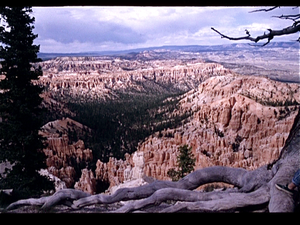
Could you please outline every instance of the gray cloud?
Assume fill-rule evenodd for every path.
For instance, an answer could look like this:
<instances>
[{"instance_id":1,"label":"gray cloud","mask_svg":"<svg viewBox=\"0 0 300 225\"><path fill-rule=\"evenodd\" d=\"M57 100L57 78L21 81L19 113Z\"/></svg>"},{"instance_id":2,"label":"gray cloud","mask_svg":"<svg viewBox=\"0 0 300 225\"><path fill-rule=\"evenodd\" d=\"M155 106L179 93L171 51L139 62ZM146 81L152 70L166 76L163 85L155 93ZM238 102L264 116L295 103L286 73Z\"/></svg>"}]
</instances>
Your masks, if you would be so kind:
<instances>
[{"instance_id":1,"label":"gray cloud","mask_svg":"<svg viewBox=\"0 0 300 225\"><path fill-rule=\"evenodd\" d=\"M64 21L63 23L57 24L51 24L47 27L46 32L42 34L45 35L49 38L56 40L63 43L69 43L74 41L85 42L94 42L96 43L110 41L114 42L127 43L138 43L146 41L138 33L134 32L131 28L110 22L102 22L101 24L93 23L82 21L78 23L68 23L68 21Z\"/></svg>"},{"instance_id":2,"label":"gray cloud","mask_svg":"<svg viewBox=\"0 0 300 225\"><path fill-rule=\"evenodd\" d=\"M252 35L256 35L260 34L268 28L277 29L289 25L291 21L287 21L271 18L274 13L248 13L255 8L247 7L232 8L222 7L65 7L53 8L35 7L33 10L36 21L34 32L38 34L39 36L36 42L41 45L41 51L47 52L52 51L62 51L66 52L79 51L89 51L116 50L143 47L166 45L200 44L220 44L231 43L227 40L221 39L218 35L211 31L210 27L213 26L231 35L243 35L246 28L250 30ZM280 15L283 13L292 13L290 9L283 8L278 10L275 15Z\"/></svg>"},{"instance_id":3,"label":"gray cloud","mask_svg":"<svg viewBox=\"0 0 300 225\"><path fill-rule=\"evenodd\" d=\"M41 38L46 38L55 40L62 43L70 43L75 41L84 42L89 42L98 43L110 41L128 44L126 43L138 43L145 42L145 39L141 35L134 31L129 27L124 25L118 24L112 21L98 21L86 14L84 18L74 18L65 8L62 12L55 14L52 9L48 9L50 10L44 15L43 21L39 22L37 19L35 32L36 31Z\"/></svg>"}]
</instances>

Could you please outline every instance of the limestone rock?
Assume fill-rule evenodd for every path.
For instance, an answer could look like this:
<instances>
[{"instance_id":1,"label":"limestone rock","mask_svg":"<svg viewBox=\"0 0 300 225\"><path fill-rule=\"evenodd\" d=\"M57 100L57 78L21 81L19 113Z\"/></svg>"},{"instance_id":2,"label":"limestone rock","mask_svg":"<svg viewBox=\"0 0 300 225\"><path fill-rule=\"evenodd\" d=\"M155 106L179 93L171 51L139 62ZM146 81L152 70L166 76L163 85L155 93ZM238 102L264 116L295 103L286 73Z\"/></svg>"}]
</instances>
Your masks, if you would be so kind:
<instances>
[{"instance_id":1,"label":"limestone rock","mask_svg":"<svg viewBox=\"0 0 300 225\"><path fill-rule=\"evenodd\" d=\"M70 143L67 133L67 131L70 126L76 129L82 129L84 126L75 121L68 118L65 119L53 121L48 123L41 128L40 134L47 138L47 147L43 150L47 158L46 160L46 164L50 173L59 178L65 182L68 188L73 187L76 178L80 177L81 174L77 174L74 168L75 167L83 162L85 163L90 162L93 160L92 150L86 149L83 141L79 140L74 143ZM63 133L60 137L59 132Z\"/></svg>"},{"instance_id":2,"label":"limestone rock","mask_svg":"<svg viewBox=\"0 0 300 225\"><path fill-rule=\"evenodd\" d=\"M287 100L291 102L295 101L300 102L299 85L278 82L262 77L256 77L231 75L213 77L206 80L196 89L186 93L179 103L178 109L172 113L182 114L192 110L192 115L186 123L176 128L163 130L159 136L158 132L150 136L138 146L138 150L124 161L110 158L109 163L97 163L97 176L104 178L111 183L111 187L124 181L131 180L127 177L136 177L140 178L142 173L147 176L157 179L170 180L167 174L168 169L176 168L176 159L178 152L178 147L185 144L191 146L196 159L196 169L216 165L247 168L251 170L277 159L292 127L296 115L299 109L297 105L283 106ZM109 174L118 168L113 177Z\"/></svg>"},{"instance_id":3,"label":"limestone rock","mask_svg":"<svg viewBox=\"0 0 300 225\"><path fill-rule=\"evenodd\" d=\"M42 62L38 64L42 67L43 75L37 82L37 83L48 87L48 96L52 93L59 94L63 97L66 93L70 96L84 98L85 100L100 99L113 99L117 97L119 91L128 92L136 92L161 93L177 92L186 91L197 87L201 82L210 77L230 73L230 71L219 64L213 63L204 63L202 59L184 60L179 59L157 60L150 60L146 62L135 60L118 59L114 58L106 59L102 57L62 57ZM51 103L58 107L58 104Z\"/></svg>"},{"instance_id":4,"label":"limestone rock","mask_svg":"<svg viewBox=\"0 0 300 225\"><path fill-rule=\"evenodd\" d=\"M50 173L49 172L47 169L41 169L39 172L41 175L49 177L50 182L51 181L54 181L55 192L63 189L67 188L67 187L64 181L63 181L57 177Z\"/></svg>"},{"instance_id":5,"label":"limestone rock","mask_svg":"<svg viewBox=\"0 0 300 225\"><path fill-rule=\"evenodd\" d=\"M85 168L81 172L81 176L79 181L75 183L74 188L80 190L84 191L91 194L95 194L96 192L96 180L92 171Z\"/></svg>"}]
</instances>

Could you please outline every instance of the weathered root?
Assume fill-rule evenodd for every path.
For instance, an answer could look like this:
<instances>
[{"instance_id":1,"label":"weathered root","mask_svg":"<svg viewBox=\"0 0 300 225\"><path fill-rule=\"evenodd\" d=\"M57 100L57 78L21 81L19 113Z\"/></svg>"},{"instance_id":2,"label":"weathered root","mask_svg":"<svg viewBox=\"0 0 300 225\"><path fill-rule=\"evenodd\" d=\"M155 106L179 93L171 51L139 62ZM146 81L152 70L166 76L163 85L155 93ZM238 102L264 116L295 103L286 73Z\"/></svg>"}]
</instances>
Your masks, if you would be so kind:
<instances>
[{"instance_id":1,"label":"weathered root","mask_svg":"<svg viewBox=\"0 0 300 225\"><path fill-rule=\"evenodd\" d=\"M44 197L38 198L31 198L17 201L9 205L6 209L6 210L10 210L26 205L31 205L42 206L41 208L42 210L46 210L60 203L72 200L78 199L89 196L91 195L87 193L79 190L71 189L64 189L58 191L51 196Z\"/></svg>"},{"instance_id":2,"label":"weathered root","mask_svg":"<svg viewBox=\"0 0 300 225\"><path fill-rule=\"evenodd\" d=\"M31 198L27 199L19 200L10 204L6 209L7 210L12 210L19 207L27 205L43 206L42 205L52 196L46 196L48 197L35 198Z\"/></svg>"},{"instance_id":3,"label":"weathered root","mask_svg":"<svg viewBox=\"0 0 300 225\"><path fill-rule=\"evenodd\" d=\"M189 202L202 201L206 201L218 199L222 198L229 195L229 194L233 192L237 192L237 190L230 190L230 192L220 192L201 192L197 191L187 190L172 188L165 188L157 191L146 199L137 200L127 204L116 210L115 212L120 213L127 213L136 210L141 209L148 206L154 205L158 205L168 200L179 201Z\"/></svg>"},{"instance_id":4,"label":"weathered root","mask_svg":"<svg viewBox=\"0 0 300 225\"><path fill-rule=\"evenodd\" d=\"M270 212L293 212L295 207L295 196L290 195L282 191L279 191L275 186L276 183L282 184L286 184L290 183L295 173L300 167L300 133L298 130L298 134L292 139L293 143L289 145L288 149L289 153L282 159L278 163L278 170L274 177L270 182L270 191L271 197L268 208Z\"/></svg>"},{"instance_id":5,"label":"weathered root","mask_svg":"<svg viewBox=\"0 0 300 225\"><path fill-rule=\"evenodd\" d=\"M177 182L165 181L157 180L147 185L133 188L125 188L117 190L114 194L110 195L103 194L91 195L81 191L72 189L64 189L57 192L53 195L36 199L32 198L30 199L20 200L8 206L7 211L23 205L33 205L42 206L41 209L45 210L56 205L74 199L73 204L69 204L74 210L86 206L96 204L110 204L121 201L134 200L147 198L155 193L154 197L157 198L161 193L163 197L159 201L164 201L164 199L168 199L168 191L173 196L172 192L183 193L183 194L171 199L171 200L194 201L197 199L204 199L210 197L199 192L193 192L192 190L204 184L215 182L223 182L231 184L239 188L243 192L247 192L255 190L269 181L272 177L272 171L267 169L267 165L253 171L248 171L244 169L218 166L215 166L197 170L189 174ZM140 205L147 204L153 200L148 199ZM215 197L221 194L214 194ZM184 196L185 193L188 196Z\"/></svg>"},{"instance_id":6,"label":"weathered root","mask_svg":"<svg viewBox=\"0 0 300 225\"><path fill-rule=\"evenodd\" d=\"M294 197L282 191L277 190L275 183L284 184L290 183L297 169L300 169L300 111L299 111L294 124L291 132L286 142L284 147L281 152L279 159L274 166L276 169L276 173L272 180L271 180L269 184L270 188L270 192L271 198L268 207L270 212L293 212L295 207L296 202Z\"/></svg>"},{"instance_id":7,"label":"weathered root","mask_svg":"<svg viewBox=\"0 0 300 225\"><path fill-rule=\"evenodd\" d=\"M86 197L92 195L90 194L79 190L71 189L64 189L57 192L48 199L42 207L42 209L48 209L53 206L57 205L59 202L67 200L74 200Z\"/></svg>"},{"instance_id":8,"label":"weathered root","mask_svg":"<svg viewBox=\"0 0 300 225\"><path fill-rule=\"evenodd\" d=\"M90 205L97 204L111 204L116 202L129 200L145 198L153 194L157 190L170 187L175 188L179 186L177 182L165 181L156 180L150 184L133 188L124 188L117 190L114 194L110 195L102 194L93 195L85 198L78 199L78 200L73 202L72 208L76 209L79 208Z\"/></svg>"},{"instance_id":9,"label":"weathered root","mask_svg":"<svg viewBox=\"0 0 300 225\"><path fill-rule=\"evenodd\" d=\"M247 193L227 193L224 195L219 195L218 198L207 201L202 200L194 202L181 202L167 208L161 211L163 213L168 213L177 212L183 210L198 212L213 212L230 211L234 211L241 208L256 205L260 205L268 202L270 198L269 190L266 184L265 186L253 192Z\"/></svg>"},{"instance_id":10,"label":"weathered root","mask_svg":"<svg viewBox=\"0 0 300 225\"><path fill-rule=\"evenodd\" d=\"M238 187L243 187L246 183L248 186L251 176L246 174L254 172L243 169L239 168L234 168L218 166L214 166L206 168L197 170L189 174L180 180L176 182L166 181L162 181L158 180L151 183L147 185L142 186L133 188L125 188L117 190L113 195L108 195L100 194L91 196L84 198L78 200L73 202L73 208L79 208L90 205L95 204L109 204L121 201L134 200L148 197L158 190L166 188L171 188L188 190L192 190L204 184L215 182L223 182L227 183L232 184ZM269 175L265 175L271 173L265 169L266 172L263 177L265 180L266 178L272 179ZM253 189L253 186L252 186L243 191L245 191ZM255 182L254 186L257 186L257 181Z\"/></svg>"}]
</instances>

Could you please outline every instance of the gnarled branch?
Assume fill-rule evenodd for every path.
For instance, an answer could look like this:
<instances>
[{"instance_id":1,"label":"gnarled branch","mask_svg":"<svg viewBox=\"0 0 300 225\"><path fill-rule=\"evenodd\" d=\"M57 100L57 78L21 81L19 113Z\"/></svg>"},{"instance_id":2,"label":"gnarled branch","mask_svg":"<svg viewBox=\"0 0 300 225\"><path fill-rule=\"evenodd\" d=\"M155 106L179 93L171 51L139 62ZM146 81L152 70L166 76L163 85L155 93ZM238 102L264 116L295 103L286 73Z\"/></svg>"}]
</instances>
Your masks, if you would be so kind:
<instances>
[{"instance_id":1,"label":"gnarled branch","mask_svg":"<svg viewBox=\"0 0 300 225\"><path fill-rule=\"evenodd\" d=\"M210 28L221 36L221 38L225 38L231 40L237 41L238 40L248 40L256 43L264 39L268 39L267 42L262 45L263 46L267 45L275 36L279 36L292 34L300 31L300 24L293 24L293 25L280 30L276 30L268 29L268 33L263 33L265 34L255 37L256 38L252 37L251 36L250 34L247 34L247 36L235 37L231 37L224 34L212 27Z\"/></svg>"}]
</instances>

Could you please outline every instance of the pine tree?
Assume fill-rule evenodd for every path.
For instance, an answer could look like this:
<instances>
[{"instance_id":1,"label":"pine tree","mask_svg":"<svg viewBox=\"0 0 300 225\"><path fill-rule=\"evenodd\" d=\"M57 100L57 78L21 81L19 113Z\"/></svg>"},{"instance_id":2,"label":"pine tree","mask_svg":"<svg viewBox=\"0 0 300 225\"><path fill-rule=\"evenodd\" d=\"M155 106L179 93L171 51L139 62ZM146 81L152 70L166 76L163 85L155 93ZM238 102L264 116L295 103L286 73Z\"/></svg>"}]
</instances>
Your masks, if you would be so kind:
<instances>
[{"instance_id":1,"label":"pine tree","mask_svg":"<svg viewBox=\"0 0 300 225\"><path fill-rule=\"evenodd\" d=\"M32 80L37 80L42 74L41 68L36 68L32 65L40 60L37 56L40 46L32 44L37 35L32 32L33 29L34 17L29 16L32 11L31 7L0 7L1 22L0 31L0 73L2 77L0 81L0 118L2 118L2 122L0 122L0 162L9 161L13 166L12 170L6 173L6 177L0 180L0 188L13 188L15 195L19 198L24 198L41 194L43 190L48 190L53 189L53 182L51 182L45 177L40 175L38 172L41 168L46 168L46 157L42 150L45 147L44 140L38 133L41 126L43 113L44 111L41 107L42 98L40 96L43 89L38 86L33 84Z\"/></svg>"},{"instance_id":2,"label":"pine tree","mask_svg":"<svg viewBox=\"0 0 300 225\"><path fill-rule=\"evenodd\" d=\"M196 160L192 152L192 147L190 147L187 145L183 145L183 146L178 147L179 153L177 157L177 162L178 170L171 169L167 172L168 176L173 180L171 181L176 181L185 176L194 170L195 162Z\"/></svg>"}]
</instances>

